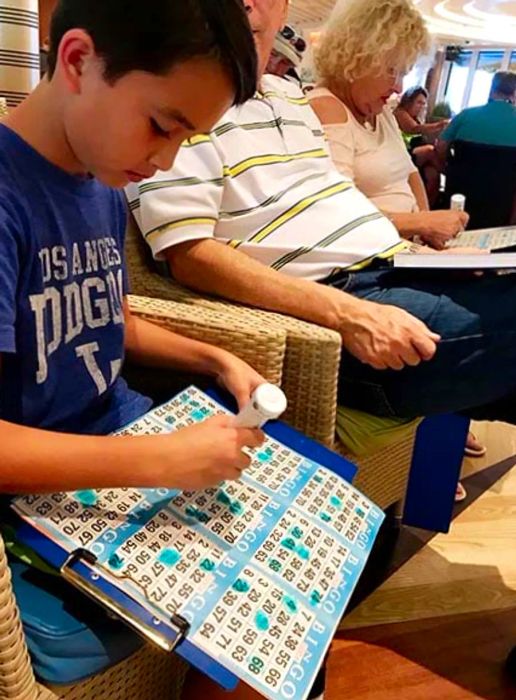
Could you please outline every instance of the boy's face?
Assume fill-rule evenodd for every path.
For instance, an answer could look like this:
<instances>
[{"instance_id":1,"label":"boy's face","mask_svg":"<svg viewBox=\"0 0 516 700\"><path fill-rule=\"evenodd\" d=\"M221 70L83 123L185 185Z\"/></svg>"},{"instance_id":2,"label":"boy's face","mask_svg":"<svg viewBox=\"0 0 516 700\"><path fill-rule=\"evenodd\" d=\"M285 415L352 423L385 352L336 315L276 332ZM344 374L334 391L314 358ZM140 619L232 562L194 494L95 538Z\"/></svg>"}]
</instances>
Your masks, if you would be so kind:
<instances>
[{"instance_id":1,"label":"boy's face","mask_svg":"<svg viewBox=\"0 0 516 700\"><path fill-rule=\"evenodd\" d=\"M64 109L64 121L65 137L74 156L83 170L92 174L108 186L119 187L153 176L157 170L169 170L182 141L195 134L208 132L230 106L234 97L231 81L219 64L213 60L199 58L177 65L164 77L138 71L128 73L111 85L103 78L103 63L94 53L85 55L79 60L71 55L72 64L58 66L68 87Z\"/></svg>"}]
</instances>

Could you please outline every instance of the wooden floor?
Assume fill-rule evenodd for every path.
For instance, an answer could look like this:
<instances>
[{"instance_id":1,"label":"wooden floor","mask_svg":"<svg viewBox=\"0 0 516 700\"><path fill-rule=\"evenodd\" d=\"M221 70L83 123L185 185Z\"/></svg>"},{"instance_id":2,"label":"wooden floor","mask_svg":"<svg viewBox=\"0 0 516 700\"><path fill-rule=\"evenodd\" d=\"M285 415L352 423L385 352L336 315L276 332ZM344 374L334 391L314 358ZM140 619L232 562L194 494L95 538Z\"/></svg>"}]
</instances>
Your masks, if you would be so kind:
<instances>
[{"instance_id":1,"label":"wooden floor","mask_svg":"<svg viewBox=\"0 0 516 700\"><path fill-rule=\"evenodd\" d=\"M501 669L503 660L512 646L516 645L516 470L508 468L516 459L506 462L505 474L493 483L489 483L493 464L516 454L516 428L495 424L475 426L475 432L488 446L487 459L466 461L464 468L465 483L482 484L483 479L490 485L454 521L450 535L437 535L346 618L344 630L335 641L330 655L325 700L471 700L476 699L495 700L516 699L516 686L511 688L504 679Z\"/></svg>"}]
</instances>

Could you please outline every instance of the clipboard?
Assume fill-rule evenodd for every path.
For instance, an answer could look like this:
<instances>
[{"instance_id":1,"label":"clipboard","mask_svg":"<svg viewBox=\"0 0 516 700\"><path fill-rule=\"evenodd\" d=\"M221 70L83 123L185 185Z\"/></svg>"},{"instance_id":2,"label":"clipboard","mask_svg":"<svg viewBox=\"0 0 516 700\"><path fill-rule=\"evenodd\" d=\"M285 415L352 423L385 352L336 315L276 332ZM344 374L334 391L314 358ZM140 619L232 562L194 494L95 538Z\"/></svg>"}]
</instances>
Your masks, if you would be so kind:
<instances>
[{"instance_id":1,"label":"clipboard","mask_svg":"<svg viewBox=\"0 0 516 700\"><path fill-rule=\"evenodd\" d=\"M169 652L174 652L226 690L234 690L241 679L238 675L189 638L190 628L188 620L181 615L174 614L166 619L153 614L132 596L121 590L119 580L111 574L106 564L101 564L91 552L79 547L71 552L43 533L34 525L25 520L18 533L20 539L60 571L64 578L84 594L94 599L123 621L134 631L152 643ZM268 436L298 454L350 483L357 471L352 463L279 421L268 423L264 431ZM207 391L207 395L225 408L231 409L231 399L217 391ZM377 521L372 537L371 548L383 517L382 512L377 509ZM359 575L358 570L349 573L354 588ZM319 649L321 664L328 647ZM267 539L271 533L266 533Z\"/></svg>"}]
</instances>

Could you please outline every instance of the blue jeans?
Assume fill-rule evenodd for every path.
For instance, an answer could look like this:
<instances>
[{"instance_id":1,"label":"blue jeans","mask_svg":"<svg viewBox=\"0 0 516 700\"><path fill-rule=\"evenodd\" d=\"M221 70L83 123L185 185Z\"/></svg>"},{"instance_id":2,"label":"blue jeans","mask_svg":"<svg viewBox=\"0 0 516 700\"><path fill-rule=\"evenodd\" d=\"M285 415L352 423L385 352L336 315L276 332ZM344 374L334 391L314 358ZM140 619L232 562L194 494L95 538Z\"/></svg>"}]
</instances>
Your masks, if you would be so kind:
<instances>
[{"instance_id":1,"label":"blue jeans","mask_svg":"<svg viewBox=\"0 0 516 700\"><path fill-rule=\"evenodd\" d=\"M404 271L383 269L344 274L328 283L364 300L400 307L418 318L442 337L435 358L416 367L407 367L401 371L372 369L344 351L340 376L339 399L342 404L381 416L409 418L446 413L463 413L473 418L516 422L516 275L456 276L449 272Z\"/></svg>"}]
</instances>

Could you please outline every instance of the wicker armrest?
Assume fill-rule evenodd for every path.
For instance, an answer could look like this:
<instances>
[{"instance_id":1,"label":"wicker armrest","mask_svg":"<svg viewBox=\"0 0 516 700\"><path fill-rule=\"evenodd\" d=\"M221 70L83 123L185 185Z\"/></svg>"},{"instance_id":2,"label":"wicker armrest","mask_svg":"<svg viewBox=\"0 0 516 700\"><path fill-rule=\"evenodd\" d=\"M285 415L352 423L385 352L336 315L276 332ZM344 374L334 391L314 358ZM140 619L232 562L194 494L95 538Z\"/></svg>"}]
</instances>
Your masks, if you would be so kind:
<instances>
[{"instance_id":1,"label":"wicker armrest","mask_svg":"<svg viewBox=\"0 0 516 700\"><path fill-rule=\"evenodd\" d=\"M338 379L341 351L341 338L338 333L298 319L200 295L154 273L148 273L136 287L147 296L176 303L175 310L195 307L196 311L210 312L217 317L229 319L231 323L226 328L226 333L235 325L283 334L286 338L282 377L282 386L289 400L289 409L284 417L289 423L309 436L329 446L334 445ZM261 368L260 346L256 346L254 354L244 358L264 374ZM224 332L219 336L213 336L212 342L224 346Z\"/></svg>"},{"instance_id":2,"label":"wicker armrest","mask_svg":"<svg viewBox=\"0 0 516 700\"><path fill-rule=\"evenodd\" d=\"M38 696L38 691L30 662L17 606L11 584L11 576L8 564L3 541L0 535L0 697L12 700L33 700Z\"/></svg>"},{"instance_id":3,"label":"wicker armrest","mask_svg":"<svg viewBox=\"0 0 516 700\"><path fill-rule=\"evenodd\" d=\"M135 296L129 296L130 310L140 317L191 338L212 344L230 351L250 364L270 382L281 384L286 345L286 333L281 329L262 324L256 319L242 316L223 310L217 310L166 300Z\"/></svg>"},{"instance_id":4,"label":"wicker armrest","mask_svg":"<svg viewBox=\"0 0 516 700\"><path fill-rule=\"evenodd\" d=\"M341 352L341 338L338 333L295 318L250 307L199 294L179 285L174 280L162 277L152 270L149 251L132 217L128 229L126 252L132 291L142 296L172 301L184 307L201 307L221 317L230 318L230 325L243 323L246 328L253 327L286 333L286 348L283 365L282 386L289 400L289 408L285 418L292 425L311 437L329 446L334 446L338 377ZM258 346L254 354L246 358L261 371ZM214 336L213 343L219 343L219 338ZM224 342L223 333L220 342Z\"/></svg>"}]
</instances>

